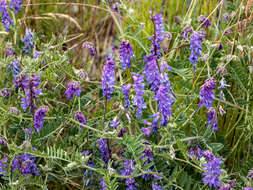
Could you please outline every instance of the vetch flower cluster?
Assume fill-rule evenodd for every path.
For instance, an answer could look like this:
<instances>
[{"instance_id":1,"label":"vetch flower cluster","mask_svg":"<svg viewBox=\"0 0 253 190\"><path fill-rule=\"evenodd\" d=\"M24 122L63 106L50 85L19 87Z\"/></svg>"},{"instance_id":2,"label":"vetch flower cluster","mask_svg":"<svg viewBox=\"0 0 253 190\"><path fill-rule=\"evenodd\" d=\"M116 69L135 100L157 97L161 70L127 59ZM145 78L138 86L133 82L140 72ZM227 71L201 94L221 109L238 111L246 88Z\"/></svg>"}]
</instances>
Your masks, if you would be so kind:
<instances>
[{"instance_id":1,"label":"vetch flower cluster","mask_svg":"<svg viewBox=\"0 0 253 190\"><path fill-rule=\"evenodd\" d=\"M198 57L202 56L201 55L200 51L203 49L202 46L202 41L205 35L199 32L193 32L192 36L191 34L190 42L190 46L191 54L189 59L193 65L194 72L196 69L196 64L198 61Z\"/></svg>"},{"instance_id":2,"label":"vetch flower cluster","mask_svg":"<svg viewBox=\"0 0 253 190\"><path fill-rule=\"evenodd\" d=\"M200 15L198 19L199 21L202 25L203 26L207 28L209 26L211 26L211 23L209 19L207 19L207 17L203 15Z\"/></svg>"},{"instance_id":3,"label":"vetch flower cluster","mask_svg":"<svg viewBox=\"0 0 253 190\"><path fill-rule=\"evenodd\" d=\"M22 6L22 0L11 0L11 2L9 6L10 8L14 9L15 14L17 14L19 10L22 10L21 4Z\"/></svg>"},{"instance_id":4,"label":"vetch flower cluster","mask_svg":"<svg viewBox=\"0 0 253 190\"><path fill-rule=\"evenodd\" d=\"M25 90L25 98L22 98L21 101L21 105L24 111L25 110L28 108L30 108L30 112L33 113L34 113L35 109L37 109L37 107L35 103L35 100L38 100L38 95L40 95L42 91L41 89L38 89L38 87L41 83L40 80L40 76L33 74L28 78L23 78L26 79L22 81L22 86Z\"/></svg>"},{"instance_id":5,"label":"vetch flower cluster","mask_svg":"<svg viewBox=\"0 0 253 190\"><path fill-rule=\"evenodd\" d=\"M13 171L17 170L19 171L21 175L33 175L31 176L39 175L39 170L38 172L37 166L35 162L35 157L33 155L25 153L25 154L22 155L14 159L12 162L11 170Z\"/></svg>"},{"instance_id":6,"label":"vetch flower cluster","mask_svg":"<svg viewBox=\"0 0 253 190\"><path fill-rule=\"evenodd\" d=\"M146 146L143 152L142 151L142 156L140 158L141 160L145 159L145 161L143 165L144 166L148 165L151 161L152 163L153 157L151 154L151 148L147 146ZM149 174L145 174L141 176L143 177L142 178L146 180L147 182L149 179ZM151 171L152 168L150 168L146 171Z\"/></svg>"},{"instance_id":7,"label":"vetch flower cluster","mask_svg":"<svg viewBox=\"0 0 253 190\"><path fill-rule=\"evenodd\" d=\"M193 30L192 26L186 26L183 30L181 34L181 36L185 41L188 37L190 32L193 32Z\"/></svg>"},{"instance_id":8,"label":"vetch flower cluster","mask_svg":"<svg viewBox=\"0 0 253 190\"><path fill-rule=\"evenodd\" d=\"M100 139L98 140L99 148L101 152L101 156L105 162L106 164L106 166L111 158L111 151L108 144L108 139L102 138L104 139Z\"/></svg>"},{"instance_id":9,"label":"vetch flower cluster","mask_svg":"<svg viewBox=\"0 0 253 190\"><path fill-rule=\"evenodd\" d=\"M40 132L41 128L42 129L44 121L44 118L49 111L49 107L47 106L43 106L39 107L36 111L34 115L34 126L37 132Z\"/></svg>"},{"instance_id":10,"label":"vetch flower cluster","mask_svg":"<svg viewBox=\"0 0 253 190\"><path fill-rule=\"evenodd\" d=\"M8 67L8 71L10 71L12 68L12 75L15 80L16 77L20 72L21 71L19 67L20 65L20 64L16 59L10 63Z\"/></svg>"},{"instance_id":11,"label":"vetch flower cluster","mask_svg":"<svg viewBox=\"0 0 253 190\"><path fill-rule=\"evenodd\" d=\"M89 50L90 54L90 56L93 56L91 57L95 56L96 52L96 49L93 43L89 42L84 42L82 46L84 47L82 48L85 48Z\"/></svg>"},{"instance_id":12,"label":"vetch flower cluster","mask_svg":"<svg viewBox=\"0 0 253 190\"><path fill-rule=\"evenodd\" d=\"M164 31L163 16L162 14L154 14L156 15L152 15L150 19L153 22L154 26L154 35L149 38L152 42L151 43L151 54L157 56L157 58L160 58L161 56L161 51L160 53L161 48L160 44L164 39L164 34L163 36ZM152 14L151 10L150 13Z\"/></svg>"},{"instance_id":13,"label":"vetch flower cluster","mask_svg":"<svg viewBox=\"0 0 253 190\"><path fill-rule=\"evenodd\" d=\"M124 101L125 99L124 103L124 107L127 108L130 106L129 95L131 87L131 84L125 84L127 85L123 85L121 88L123 92L124 96Z\"/></svg>"},{"instance_id":14,"label":"vetch flower cluster","mask_svg":"<svg viewBox=\"0 0 253 190\"><path fill-rule=\"evenodd\" d=\"M126 41L122 41L120 45L119 56L120 61L122 64L122 69L124 70L128 67L130 70L131 66L131 57L135 56L134 55L133 51L133 47L131 46L130 42Z\"/></svg>"},{"instance_id":15,"label":"vetch flower cluster","mask_svg":"<svg viewBox=\"0 0 253 190\"><path fill-rule=\"evenodd\" d=\"M152 185L152 190L163 190L162 186L160 186L157 182L153 182Z\"/></svg>"},{"instance_id":16,"label":"vetch flower cluster","mask_svg":"<svg viewBox=\"0 0 253 190\"><path fill-rule=\"evenodd\" d=\"M205 80L205 82L200 91L200 95L201 99L199 105L200 109L203 105L208 109L210 109L212 107L212 103L214 99L215 95L215 92L213 90L215 89L216 85L216 80L213 78L209 78Z\"/></svg>"},{"instance_id":17,"label":"vetch flower cluster","mask_svg":"<svg viewBox=\"0 0 253 190\"><path fill-rule=\"evenodd\" d=\"M135 168L134 167L134 161L132 160L126 160L124 161L125 169L121 170L121 175L125 176L129 176L132 175L133 172ZM126 190L137 190L137 184L135 182L135 178L126 178L126 183L127 187Z\"/></svg>"},{"instance_id":18,"label":"vetch flower cluster","mask_svg":"<svg viewBox=\"0 0 253 190\"><path fill-rule=\"evenodd\" d=\"M115 63L112 54L106 58L106 62L103 68L102 78L102 82L101 86L103 90L103 96L104 96L109 100L111 99L111 95L114 91L114 86L113 88L115 81L115 76L114 71Z\"/></svg>"},{"instance_id":19,"label":"vetch flower cluster","mask_svg":"<svg viewBox=\"0 0 253 190\"><path fill-rule=\"evenodd\" d=\"M6 156L4 156L0 161L0 175L4 175L7 174L8 167L7 164L8 160Z\"/></svg>"},{"instance_id":20,"label":"vetch flower cluster","mask_svg":"<svg viewBox=\"0 0 253 190\"><path fill-rule=\"evenodd\" d=\"M74 94L76 96L80 96L80 94L82 90L79 86L80 84L80 82L72 81L74 82L70 82L68 83L66 93L65 91L64 95L67 95L67 99L71 99L72 102L73 99Z\"/></svg>"},{"instance_id":21,"label":"vetch flower cluster","mask_svg":"<svg viewBox=\"0 0 253 190\"><path fill-rule=\"evenodd\" d=\"M74 116L79 122L80 123L84 125L86 125L86 120L84 114L80 111L76 111L74 115ZM80 126L79 130L82 130L83 128L84 127Z\"/></svg>"},{"instance_id":22,"label":"vetch flower cluster","mask_svg":"<svg viewBox=\"0 0 253 190\"><path fill-rule=\"evenodd\" d=\"M28 28L26 28L26 33L23 39L22 40L23 44L24 42L23 54L31 54L34 47L33 35L32 31Z\"/></svg>"},{"instance_id":23,"label":"vetch flower cluster","mask_svg":"<svg viewBox=\"0 0 253 190\"><path fill-rule=\"evenodd\" d=\"M10 25L14 25L13 21L11 19L10 15L8 11L7 1L5 0L1 0L0 3L0 12L2 15L2 22L1 20L2 24L5 26L5 30L7 33L10 29Z\"/></svg>"},{"instance_id":24,"label":"vetch flower cluster","mask_svg":"<svg viewBox=\"0 0 253 190\"><path fill-rule=\"evenodd\" d=\"M138 118L142 118L142 112L145 107L146 109L146 104L145 104L143 96L144 92L143 92L145 84L144 83L144 77L141 75L134 73L133 74L134 86L136 95L135 96L134 101L133 99L133 104L137 106L136 115Z\"/></svg>"},{"instance_id":25,"label":"vetch flower cluster","mask_svg":"<svg viewBox=\"0 0 253 190\"><path fill-rule=\"evenodd\" d=\"M220 167L222 163L222 162L221 158L217 158L210 152L206 152L202 155L209 161L206 161L208 162L203 164L203 169L206 171L201 175L204 175L203 180L205 184L209 184L210 189L213 185L215 189L221 185L221 181L220 181L219 177L221 173Z\"/></svg>"},{"instance_id":26,"label":"vetch flower cluster","mask_svg":"<svg viewBox=\"0 0 253 190\"><path fill-rule=\"evenodd\" d=\"M214 108L210 108L207 113L208 126L206 127L210 127L215 131L219 130L218 129L217 120L217 114L215 109Z\"/></svg>"}]
</instances>

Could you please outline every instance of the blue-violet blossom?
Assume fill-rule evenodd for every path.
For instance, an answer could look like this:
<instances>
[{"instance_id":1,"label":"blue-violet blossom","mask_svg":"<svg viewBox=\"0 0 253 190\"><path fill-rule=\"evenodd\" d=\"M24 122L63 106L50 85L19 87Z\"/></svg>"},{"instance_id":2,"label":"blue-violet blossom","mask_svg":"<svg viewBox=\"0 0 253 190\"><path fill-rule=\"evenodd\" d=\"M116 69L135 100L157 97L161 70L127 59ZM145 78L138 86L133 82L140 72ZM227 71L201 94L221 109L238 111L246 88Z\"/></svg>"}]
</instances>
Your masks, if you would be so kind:
<instances>
[{"instance_id":1,"label":"blue-violet blossom","mask_svg":"<svg viewBox=\"0 0 253 190\"><path fill-rule=\"evenodd\" d=\"M67 89L64 95L67 95L67 99L71 99L72 102L73 99L74 94L76 96L80 96L81 90L83 90L79 87L80 83L81 82L74 81L73 82L69 82L67 86Z\"/></svg>"},{"instance_id":2,"label":"blue-violet blossom","mask_svg":"<svg viewBox=\"0 0 253 190\"><path fill-rule=\"evenodd\" d=\"M76 111L74 115L74 116L79 122L80 123L84 125L86 125L86 120L84 114L80 111ZM83 126L80 126L79 130L82 130L83 128Z\"/></svg>"},{"instance_id":3,"label":"blue-violet blossom","mask_svg":"<svg viewBox=\"0 0 253 190\"><path fill-rule=\"evenodd\" d=\"M120 61L122 64L122 69L124 70L128 67L130 70L131 66L131 57L135 56L134 55L133 51L133 47L131 46L130 42L126 41L122 41L120 45L119 56Z\"/></svg>"},{"instance_id":4,"label":"blue-violet blossom","mask_svg":"<svg viewBox=\"0 0 253 190\"><path fill-rule=\"evenodd\" d=\"M34 47L33 34L29 28L26 28L26 33L23 39L22 40L23 44L24 42L23 54L30 54L32 51Z\"/></svg>"},{"instance_id":5,"label":"blue-violet blossom","mask_svg":"<svg viewBox=\"0 0 253 190\"><path fill-rule=\"evenodd\" d=\"M203 26L207 28L207 27L211 25L211 23L209 19L207 19L207 17L203 15L200 15L198 19L199 21L202 25Z\"/></svg>"},{"instance_id":6,"label":"blue-violet blossom","mask_svg":"<svg viewBox=\"0 0 253 190\"><path fill-rule=\"evenodd\" d=\"M12 21L9 13L7 7L7 2L6 0L2 0L1 2L0 0L0 12L2 15L2 22L1 20L2 24L5 26L5 30L7 33L10 29L10 25L14 25L13 21Z\"/></svg>"},{"instance_id":7,"label":"blue-violet blossom","mask_svg":"<svg viewBox=\"0 0 253 190\"><path fill-rule=\"evenodd\" d=\"M217 114L215 109L214 108L210 108L207 113L208 126L206 127L211 127L212 129L212 130L216 131L218 130L217 121Z\"/></svg>"},{"instance_id":8,"label":"blue-violet blossom","mask_svg":"<svg viewBox=\"0 0 253 190\"><path fill-rule=\"evenodd\" d=\"M20 65L20 64L16 59L10 63L8 67L8 71L10 71L12 69L13 70L12 73L13 78L15 79L18 74L19 72L20 74L20 70L21 71L19 67Z\"/></svg>"},{"instance_id":9,"label":"blue-violet blossom","mask_svg":"<svg viewBox=\"0 0 253 190\"><path fill-rule=\"evenodd\" d=\"M42 129L44 121L44 118L49 111L49 107L47 106L40 106L36 111L34 115L34 126L38 133L41 129Z\"/></svg>"},{"instance_id":10,"label":"blue-violet blossom","mask_svg":"<svg viewBox=\"0 0 253 190\"><path fill-rule=\"evenodd\" d=\"M17 14L19 10L22 10L21 4L22 6L22 0L12 0L9 6L10 8L14 9L15 14Z\"/></svg>"},{"instance_id":11,"label":"blue-violet blossom","mask_svg":"<svg viewBox=\"0 0 253 190\"><path fill-rule=\"evenodd\" d=\"M121 88L123 92L124 96L125 104L124 102L124 107L127 108L130 106L129 96L131 85L132 84L125 84L127 85L123 85Z\"/></svg>"},{"instance_id":12,"label":"blue-violet blossom","mask_svg":"<svg viewBox=\"0 0 253 190\"><path fill-rule=\"evenodd\" d=\"M206 108L209 109L212 107L212 103L214 99L215 95L215 92L213 90L215 89L216 85L216 80L213 78L209 78L205 80L205 82L200 91L200 95L201 99L199 105L200 109L204 104Z\"/></svg>"},{"instance_id":13,"label":"blue-violet blossom","mask_svg":"<svg viewBox=\"0 0 253 190\"><path fill-rule=\"evenodd\" d=\"M108 144L108 139L103 138L98 140L99 148L101 152L101 156L107 165L108 163L111 158L111 151Z\"/></svg>"},{"instance_id":14,"label":"blue-violet blossom","mask_svg":"<svg viewBox=\"0 0 253 190\"><path fill-rule=\"evenodd\" d=\"M125 169L123 170L121 170L121 175L125 176L129 176L133 174L131 173L133 173L135 168L134 167L134 161L132 160L126 160L124 161ZM126 183L127 187L126 190L137 190L137 184L135 183L135 179L133 178L126 178Z\"/></svg>"}]
</instances>

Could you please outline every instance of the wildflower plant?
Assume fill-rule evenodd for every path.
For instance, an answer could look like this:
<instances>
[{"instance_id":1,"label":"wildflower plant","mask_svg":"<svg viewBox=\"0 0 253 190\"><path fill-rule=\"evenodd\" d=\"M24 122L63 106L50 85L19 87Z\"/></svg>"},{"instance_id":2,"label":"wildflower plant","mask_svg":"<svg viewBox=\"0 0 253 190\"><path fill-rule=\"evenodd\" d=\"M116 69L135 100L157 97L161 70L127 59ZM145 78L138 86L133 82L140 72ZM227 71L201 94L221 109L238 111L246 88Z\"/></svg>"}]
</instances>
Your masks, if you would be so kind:
<instances>
[{"instance_id":1,"label":"wildflower plant","mask_svg":"<svg viewBox=\"0 0 253 190\"><path fill-rule=\"evenodd\" d=\"M253 189L253 165L252 80L253 69L252 62L252 1L212 1L202 4L198 1L153 1L129 1L123 0L116 3L109 1L65 2L52 3L39 1L29 2L18 0L0 0L0 47L0 124L0 189L151 189L155 190L176 189L210 190L215 189Z\"/></svg>"}]
</instances>

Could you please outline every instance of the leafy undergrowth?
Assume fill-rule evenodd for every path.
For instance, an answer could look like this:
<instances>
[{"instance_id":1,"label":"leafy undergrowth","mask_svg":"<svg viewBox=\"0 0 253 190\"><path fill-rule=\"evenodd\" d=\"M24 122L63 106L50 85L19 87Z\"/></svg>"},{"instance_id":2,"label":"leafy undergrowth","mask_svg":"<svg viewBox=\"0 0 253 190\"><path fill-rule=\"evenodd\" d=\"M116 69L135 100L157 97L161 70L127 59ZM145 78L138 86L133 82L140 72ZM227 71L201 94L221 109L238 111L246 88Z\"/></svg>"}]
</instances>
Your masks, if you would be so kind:
<instances>
[{"instance_id":1,"label":"leafy undergrowth","mask_svg":"<svg viewBox=\"0 0 253 190\"><path fill-rule=\"evenodd\" d=\"M68 7L84 7L88 10L104 11L99 16L101 21L89 27L82 33L68 38L51 35L60 31L46 30L45 25L36 25L37 33L28 19L42 19L46 23L54 22L49 19L65 18L81 31L79 20L62 13L43 13L44 8L36 9L41 15L28 16L28 12L37 6L62 6L67 4L62 2L50 3L38 1L39 4L17 0L6 1L0 0L1 25L0 76L0 151L0 189L160 189L197 189L239 189L250 190L253 185L253 116L252 95L253 51L252 40L253 1L212 1L211 5L204 1L158 1L152 4L148 1L123 1L116 3L109 1L99 1L95 4L70 2ZM86 34L90 34L93 39L82 38L70 47L68 43ZM80 59L80 52L85 52L84 58ZM90 11L83 17L88 18ZM105 37L105 44L100 42Z\"/></svg>"}]
</instances>

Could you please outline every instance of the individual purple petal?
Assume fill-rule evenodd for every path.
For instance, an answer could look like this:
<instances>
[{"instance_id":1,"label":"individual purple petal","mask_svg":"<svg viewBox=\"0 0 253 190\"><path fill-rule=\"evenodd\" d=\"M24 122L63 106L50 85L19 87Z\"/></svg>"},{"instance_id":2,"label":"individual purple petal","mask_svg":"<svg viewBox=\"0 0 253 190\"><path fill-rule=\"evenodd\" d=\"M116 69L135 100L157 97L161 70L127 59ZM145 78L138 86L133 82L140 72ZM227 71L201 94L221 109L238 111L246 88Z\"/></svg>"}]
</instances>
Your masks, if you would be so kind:
<instances>
[{"instance_id":1,"label":"individual purple petal","mask_svg":"<svg viewBox=\"0 0 253 190\"><path fill-rule=\"evenodd\" d=\"M144 135L149 136L151 133L151 127L147 127L147 128L142 127L141 130L143 131Z\"/></svg>"}]
</instances>

